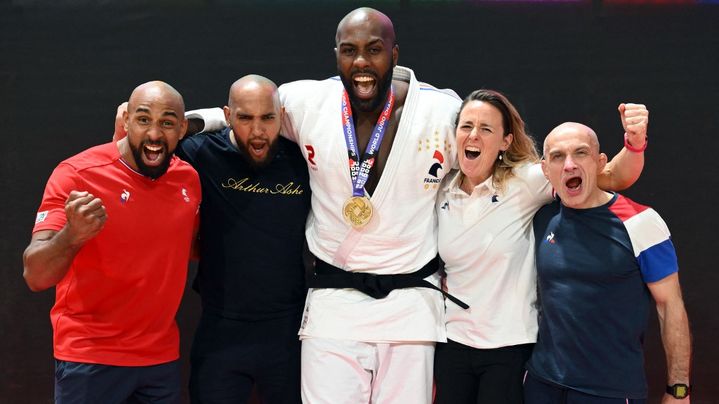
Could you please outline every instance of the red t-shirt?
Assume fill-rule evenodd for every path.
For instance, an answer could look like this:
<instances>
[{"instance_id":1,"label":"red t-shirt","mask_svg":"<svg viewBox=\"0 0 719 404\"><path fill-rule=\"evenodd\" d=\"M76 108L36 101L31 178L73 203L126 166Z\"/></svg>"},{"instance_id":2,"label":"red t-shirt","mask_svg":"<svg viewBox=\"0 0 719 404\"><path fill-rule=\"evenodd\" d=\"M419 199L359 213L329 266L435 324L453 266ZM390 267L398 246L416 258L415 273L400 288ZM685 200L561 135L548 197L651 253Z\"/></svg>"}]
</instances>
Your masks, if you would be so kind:
<instances>
[{"instance_id":1,"label":"red t-shirt","mask_svg":"<svg viewBox=\"0 0 719 404\"><path fill-rule=\"evenodd\" d=\"M201 190L197 172L188 164L173 156L167 172L155 181L132 170L122 161L116 144L108 143L87 150L60 163L48 181L33 231L62 229L66 222L64 204L71 190L86 191L102 199L107 213L107 221L98 235L84 244L76 256L67 274L56 286L56 299L50 315L54 333L54 355L61 360L121 366L147 366L176 360L179 356L179 335L175 318L185 285L192 238L197 227Z\"/></svg>"}]
</instances>

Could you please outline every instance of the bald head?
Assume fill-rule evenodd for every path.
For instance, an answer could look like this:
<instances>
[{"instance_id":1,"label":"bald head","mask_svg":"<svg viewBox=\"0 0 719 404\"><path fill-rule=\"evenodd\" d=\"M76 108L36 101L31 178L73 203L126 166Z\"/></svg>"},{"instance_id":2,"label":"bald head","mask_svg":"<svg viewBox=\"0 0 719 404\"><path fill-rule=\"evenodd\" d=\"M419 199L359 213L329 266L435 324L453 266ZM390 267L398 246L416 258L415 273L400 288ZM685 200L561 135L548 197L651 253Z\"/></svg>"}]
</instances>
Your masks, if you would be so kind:
<instances>
[{"instance_id":1,"label":"bald head","mask_svg":"<svg viewBox=\"0 0 719 404\"><path fill-rule=\"evenodd\" d=\"M360 28L372 32L378 28L381 35L390 46L395 45L396 39L394 28L392 22L388 16L378 10L366 7L362 7L354 10L349 13L342 19L338 25L336 35L336 45L340 45L339 44L344 32L349 29L355 29Z\"/></svg>"},{"instance_id":2,"label":"bald head","mask_svg":"<svg viewBox=\"0 0 719 404\"><path fill-rule=\"evenodd\" d=\"M249 164L258 168L263 167L270 162L276 153L283 112L277 87L274 82L262 76L256 75L246 75L232 84L229 94L228 105L223 108L227 124L232 129L230 139L233 144L240 150L241 154Z\"/></svg>"},{"instance_id":3,"label":"bald head","mask_svg":"<svg viewBox=\"0 0 719 404\"><path fill-rule=\"evenodd\" d=\"M166 83L159 81L152 81L142 84L133 90L128 102L128 108L123 115L124 125L127 132L127 137L117 142L118 148L126 162L135 170L142 174L154 179L158 178L166 172L170 164L173 153L179 141L185 134L187 127L184 102L179 92Z\"/></svg>"},{"instance_id":4,"label":"bald head","mask_svg":"<svg viewBox=\"0 0 719 404\"><path fill-rule=\"evenodd\" d=\"M271 99L275 108L279 113L280 107L280 102L276 84L268 78L259 75L251 74L240 78L231 85L229 93L228 106L231 109L237 105L243 97L246 97L251 94L258 97L267 97Z\"/></svg>"},{"instance_id":5,"label":"bald head","mask_svg":"<svg viewBox=\"0 0 719 404\"><path fill-rule=\"evenodd\" d=\"M184 117L185 108L184 101L180 93L167 83L160 81L152 81L142 84L135 88L131 94L128 103L128 111L134 111L139 105L147 103L159 103L167 106L169 110L174 110L178 117Z\"/></svg>"},{"instance_id":6,"label":"bald head","mask_svg":"<svg viewBox=\"0 0 719 404\"><path fill-rule=\"evenodd\" d=\"M599 150L600 148L598 138L594 130L584 124L573 122L564 122L553 129L547 136L544 141L543 148L543 152L546 157L553 141L558 138L567 136L574 137L589 144L593 153L599 154Z\"/></svg>"},{"instance_id":7,"label":"bald head","mask_svg":"<svg viewBox=\"0 0 719 404\"><path fill-rule=\"evenodd\" d=\"M393 76L393 69L397 64L399 51L392 22L386 15L374 9L368 8L359 8L346 15L338 25L336 35L336 46L335 51L339 76L349 96L351 106L355 114L373 113L380 109L389 92Z\"/></svg>"},{"instance_id":8,"label":"bald head","mask_svg":"<svg viewBox=\"0 0 719 404\"><path fill-rule=\"evenodd\" d=\"M556 192L563 205L575 209L585 209L595 207L607 202L611 195L601 190L598 185L598 177L605 167L607 162L606 154L599 152L599 144L596 133L592 129L585 125L573 122L565 122L553 129L547 136L544 142L544 157L542 161L542 170Z\"/></svg>"}]
</instances>

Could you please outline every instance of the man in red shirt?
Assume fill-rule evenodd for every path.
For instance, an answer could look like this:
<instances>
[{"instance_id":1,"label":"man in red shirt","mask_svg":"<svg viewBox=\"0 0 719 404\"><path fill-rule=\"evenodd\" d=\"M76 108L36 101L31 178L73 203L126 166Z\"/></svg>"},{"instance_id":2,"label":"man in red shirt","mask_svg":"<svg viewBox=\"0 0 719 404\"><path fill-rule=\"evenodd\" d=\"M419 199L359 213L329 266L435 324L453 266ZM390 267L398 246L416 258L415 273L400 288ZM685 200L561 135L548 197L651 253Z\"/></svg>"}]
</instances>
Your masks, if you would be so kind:
<instances>
[{"instance_id":1,"label":"man in red shirt","mask_svg":"<svg viewBox=\"0 0 719 404\"><path fill-rule=\"evenodd\" d=\"M24 279L34 292L56 286L56 300L51 312L56 363L55 403L123 403L127 400L141 402L180 403L179 335L175 318L185 284L189 257L197 226L197 213L201 198L199 177L193 168L173 155L177 143L184 136L187 125L182 97L175 89L163 82L150 82L139 86L132 93L123 121L129 136L119 141L93 147L60 163L48 181L36 220L31 241L24 254Z\"/></svg>"}]
</instances>

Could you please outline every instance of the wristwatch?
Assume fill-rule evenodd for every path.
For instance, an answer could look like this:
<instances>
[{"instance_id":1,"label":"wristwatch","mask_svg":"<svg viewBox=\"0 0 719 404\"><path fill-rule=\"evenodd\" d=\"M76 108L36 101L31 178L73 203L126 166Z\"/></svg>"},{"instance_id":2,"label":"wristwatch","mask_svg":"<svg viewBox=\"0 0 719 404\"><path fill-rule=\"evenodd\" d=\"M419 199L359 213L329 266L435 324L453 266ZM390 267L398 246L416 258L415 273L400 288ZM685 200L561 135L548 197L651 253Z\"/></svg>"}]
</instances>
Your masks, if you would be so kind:
<instances>
[{"instance_id":1,"label":"wristwatch","mask_svg":"<svg viewBox=\"0 0 719 404\"><path fill-rule=\"evenodd\" d=\"M677 399L681 399L685 398L689 396L691 391L691 386L681 383L677 383L666 387L666 393L667 393Z\"/></svg>"}]
</instances>

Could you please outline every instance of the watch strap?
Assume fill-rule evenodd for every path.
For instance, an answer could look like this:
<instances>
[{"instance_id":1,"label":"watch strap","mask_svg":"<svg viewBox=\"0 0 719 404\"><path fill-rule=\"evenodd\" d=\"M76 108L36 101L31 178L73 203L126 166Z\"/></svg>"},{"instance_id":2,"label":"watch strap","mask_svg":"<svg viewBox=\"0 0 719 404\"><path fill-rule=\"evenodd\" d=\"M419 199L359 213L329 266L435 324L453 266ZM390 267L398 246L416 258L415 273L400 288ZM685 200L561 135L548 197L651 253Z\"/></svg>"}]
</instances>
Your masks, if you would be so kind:
<instances>
[{"instance_id":1,"label":"watch strap","mask_svg":"<svg viewBox=\"0 0 719 404\"><path fill-rule=\"evenodd\" d=\"M667 393L675 398L680 399L686 398L690 395L691 391L691 386L686 384L681 383L677 383L672 385L667 385L666 389L666 393Z\"/></svg>"}]
</instances>

